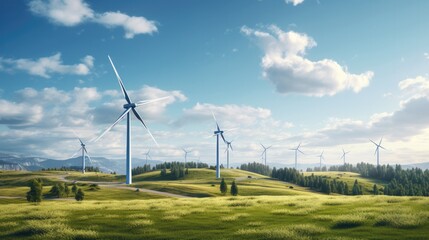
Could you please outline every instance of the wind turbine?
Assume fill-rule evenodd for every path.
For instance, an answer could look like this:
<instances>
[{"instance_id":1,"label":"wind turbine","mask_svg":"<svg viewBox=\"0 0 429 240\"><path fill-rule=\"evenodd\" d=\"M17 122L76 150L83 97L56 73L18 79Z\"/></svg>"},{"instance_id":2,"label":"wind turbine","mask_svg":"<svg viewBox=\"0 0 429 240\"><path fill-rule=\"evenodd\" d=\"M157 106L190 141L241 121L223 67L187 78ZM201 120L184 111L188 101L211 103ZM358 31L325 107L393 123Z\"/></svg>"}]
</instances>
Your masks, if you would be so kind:
<instances>
[{"instance_id":1,"label":"wind turbine","mask_svg":"<svg viewBox=\"0 0 429 240\"><path fill-rule=\"evenodd\" d=\"M232 152L233 150L232 144L233 140L231 141L225 141L227 145L227 147L225 151L227 154L227 169L229 169L229 150L230 148Z\"/></svg>"},{"instance_id":2,"label":"wind turbine","mask_svg":"<svg viewBox=\"0 0 429 240\"><path fill-rule=\"evenodd\" d=\"M219 137L220 135L225 144L226 141L223 134L225 132L221 130L215 116L213 112L212 113L212 114L216 124L216 129L214 132L213 136L216 136L216 178L219 179L220 177L220 172L219 155Z\"/></svg>"},{"instance_id":3,"label":"wind turbine","mask_svg":"<svg viewBox=\"0 0 429 240\"><path fill-rule=\"evenodd\" d=\"M381 145L383 138L381 138L378 145L377 143L376 143L370 139L369 139L372 143L376 145L376 149L374 154L377 154L377 166L379 166L379 149L381 148L385 150L387 150L382 146Z\"/></svg>"},{"instance_id":4,"label":"wind turbine","mask_svg":"<svg viewBox=\"0 0 429 240\"><path fill-rule=\"evenodd\" d=\"M267 150L273 146L270 146L266 147L262 144L260 144L264 150L261 155L264 156L265 165L267 165Z\"/></svg>"},{"instance_id":5,"label":"wind turbine","mask_svg":"<svg viewBox=\"0 0 429 240\"><path fill-rule=\"evenodd\" d=\"M343 159L344 163L345 166L346 163L346 154L350 153L350 151L346 152L345 153L344 149L341 150L343 150L343 154L340 159Z\"/></svg>"},{"instance_id":6,"label":"wind turbine","mask_svg":"<svg viewBox=\"0 0 429 240\"><path fill-rule=\"evenodd\" d=\"M289 149L295 151L295 169L297 169L297 162L298 152L302 153L300 154L305 154L299 149L301 145L301 143L299 143L299 145L295 148Z\"/></svg>"},{"instance_id":7,"label":"wind turbine","mask_svg":"<svg viewBox=\"0 0 429 240\"><path fill-rule=\"evenodd\" d=\"M187 157L188 153L193 152L190 150L188 151L183 148L181 149L183 150L185 154L184 159L185 157L185 167L186 169Z\"/></svg>"},{"instance_id":8,"label":"wind turbine","mask_svg":"<svg viewBox=\"0 0 429 240\"><path fill-rule=\"evenodd\" d=\"M146 164L148 167L148 159L151 159L150 153L150 149L145 153L146 160Z\"/></svg>"},{"instance_id":9,"label":"wind turbine","mask_svg":"<svg viewBox=\"0 0 429 240\"><path fill-rule=\"evenodd\" d=\"M318 156L320 159L320 171L323 171L321 170L322 168L322 158L324 160L323 154L324 152L323 150L322 153L319 155Z\"/></svg>"},{"instance_id":10,"label":"wind turbine","mask_svg":"<svg viewBox=\"0 0 429 240\"><path fill-rule=\"evenodd\" d=\"M123 106L125 110L114 123L103 132L99 137L94 140L97 141L108 132L116 125L127 115L127 128L126 133L127 131L126 143L127 141L126 148L126 184L132 184L132 164L131 143L131 119L130 112L132 112L135 116L142 124L156 145L158 144L148 128L141 117L138 113L135 108L140 106L158 101L165 99L170 97L165 97L156 99L139 101L134 103L130 98L118 73L109 55L108 57L117 78L120 87L126 102Z\"/></svg>"},{"instance_id":11,"label":"wind turbine","mask_svg":"<svg viewBox=\"0 0 429 240\"><path fill-rule=\"evenodd\" d=\"M87 151L86 146L80 138L78 137L76 133L75 134L80 143L81 147L75 154L73 154L71 158L73 158L77 153L82 152L82 172L84 175L85 171L85 157L87 156L90 161L92 162L92 161Z\"/></svg>"}]
</instances>

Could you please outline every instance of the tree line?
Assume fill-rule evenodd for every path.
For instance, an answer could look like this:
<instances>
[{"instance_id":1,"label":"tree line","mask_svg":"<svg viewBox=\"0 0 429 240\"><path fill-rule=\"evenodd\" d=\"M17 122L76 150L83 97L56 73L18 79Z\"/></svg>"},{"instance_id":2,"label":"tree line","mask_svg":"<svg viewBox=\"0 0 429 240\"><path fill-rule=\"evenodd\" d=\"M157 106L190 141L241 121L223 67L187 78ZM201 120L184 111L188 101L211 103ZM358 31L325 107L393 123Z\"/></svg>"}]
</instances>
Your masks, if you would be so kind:
<instances>
[{"instance_id":1,"label":"tree line","mask_svg":"<svg viewBox=\"0 0 429 240\"><path fill-rule=\"evenodd\" d=\"M60 198L67 197L72 193L77 201L82 201L84 198L84 191L80 188L78 188L76 184L73 184L71 189L67 183L55 183L51 188L48 194L47 193L48 196ZM43 197L43 183L42 179L33 179L33 180L29 182L30 192L29 190L26 194L26 198L28 202L33 202L38 203L42 201Z\"/></svg>"},{"instance_id":2,"label":"tree line","mask_svg":"<svg viewBox=\"0 0 429 240\"><path fill-rule=\"evenodd\" d=\"M262 163L252 162L254 163L241 164L240 169L243 170L260 174L262 175L271 176L271 171L268 165L260 164Z\"/></svg>"}]
</instances>

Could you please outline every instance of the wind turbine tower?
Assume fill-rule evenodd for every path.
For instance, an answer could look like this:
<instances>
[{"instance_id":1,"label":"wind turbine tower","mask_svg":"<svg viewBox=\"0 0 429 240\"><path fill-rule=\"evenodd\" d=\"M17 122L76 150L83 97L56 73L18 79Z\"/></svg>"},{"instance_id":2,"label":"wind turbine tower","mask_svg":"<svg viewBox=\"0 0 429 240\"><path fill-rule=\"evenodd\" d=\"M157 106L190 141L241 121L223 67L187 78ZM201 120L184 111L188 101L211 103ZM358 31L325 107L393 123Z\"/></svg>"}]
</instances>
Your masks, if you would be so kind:
<instances>
[{"instance_id":1,"label":"wind turbine tower","mask_svg":"<svg viewBox=\"0 0 429 240\"><path fill-rule=\"evenodd\" d=\"M318 156L320 160L320 171L322 171L322 158L324 160L323 154L324 152L323 150L322 153Z\"/></svg>"},{"instance_id":2,"label":"wind turbine tower","mask_svg":"<svg viewBox=\"0 0 429 240\"><path fill-rule=\"evenodd\" d=\"M150 156L150 148L145 154L146 160L146 164L148 167L148 159L152 158Z\"/></svg>"},{"instance_id":3,"label":"wind turbine tower","mask_svg":"<svg viewBox=\"0 0 429 240\"><path fill-rule=\"evenodd\" d=\"M229 169L229 152L230 148L232 152L233 151L232 144L233 141L225 141L227 145L226 151L225 151L227 154L227 169Z\"/></svg>"},{"instance_id":4,"label":"wind turbine tower","mask_svg":"<svg viewBox=\"0 0 429 240\"><path fill-rule=\"evenodd\" d=\"M343 154L340 159L343 159L344 165L346 164L346 154L350 153L350 151L346 152L345 153L344 149L341 150L343 150Z\"/></svg>"},{"instance_id":5,"label":"wind turbine tower","mask_svg":"<svg viewBox=\"0 0 429 240\"><path fill-rule=\"evenodd\" d=\"M297 164L298 152L302 153L300 154L305 154L299 149L301 145L301 143L299 143L299 145L295 148L289 149L295 151L295 169L297 169Z\"/></svg>"},{"instance_id":6,"label":"wind turbine tower","mask_svg":"<svg viewBox=\"0 0 429 240\"><path fill-rule=\"evenodd\" d=\"M378 155L377 156L377 166L379 166L379 152L380 148L385 149L383 150L387 150L382 146L381 145L383 138L381 138L378 145L377 143L376 143L370 139L371 142L376 145L376 149L374 154Z\"/></svg>"},{"instance_id":7,"label":"wind turbine tower","mask_svg":"<svg viewBox=\"0 0 429 240\"><path fill-rule=\"evenodd\" d=\"M187 157L188 153L193 152L191 151L187 151L186 149L182 148L183 152L184 150L185 156L184 154L185 162L185 168L186 170Z\"/></svg>"},{"instance_id":8,"label":"wind turbine tower","mask_svg":"<svg viewBox=\"0 0 429 240\"><path fill-rule=\"evenodd\" d=\"M74 155L73 153L72 159L77 153L81 152L82 154L82 172L84 175L85 171L85 167L86 169L85 162L86 155L88 158L92 163L92 161L87 151L86 146L80 138L75 134L80 143L81 147Z\"/></svg>"},{"instance_id":9,"label":"wind turbine tower","mask_svg":"<svg viewBox=\"0 0 429 240\"><path fill-rule=\"evenodd\" d=\"M220 177L220 171L219 154L219 136L221 137L225 144L226 141L223 135L224 131L221 130L215 116L213 112L212 113L212 114L216 124L216 129L213 136L216 136L216 178L219 179Z\"/></svg>"},{"instance_id":10,"label":"wind turbine tower","mask_svg":"<svg viewBox=\"0 0 429 240\"><path fill-rule=\"evenodd\" d=\"M116 125L126 116L127 117L126 142L126 184L132 184L132 163L131 140L131 117L130 112L132 112L136 118L140 121L156 145L158 144L148 128L141 117L138 113L135 108L139 107L143 105L169 98L169 96L156 99L139 101L140 102L133 102L130 98L118 73L109 55L108 57L117 78L120 87L124 98L126 102L123 106L125 110L114 123L101 134L95 141L97 141L108 132Z\"/></svg>"},{"instance_id":11,"label":"wind turbine tower","mask_svg":"<svg viewBox=\"0 0 429 240\"><path fill-rule=\"evenodd\" d=\"M270 146L266 147L262 144L260 144L264 150L263 149L262 155L264 158L265 165L267 165L267 150L273 146Z\"/></svg>"}]
</instances>

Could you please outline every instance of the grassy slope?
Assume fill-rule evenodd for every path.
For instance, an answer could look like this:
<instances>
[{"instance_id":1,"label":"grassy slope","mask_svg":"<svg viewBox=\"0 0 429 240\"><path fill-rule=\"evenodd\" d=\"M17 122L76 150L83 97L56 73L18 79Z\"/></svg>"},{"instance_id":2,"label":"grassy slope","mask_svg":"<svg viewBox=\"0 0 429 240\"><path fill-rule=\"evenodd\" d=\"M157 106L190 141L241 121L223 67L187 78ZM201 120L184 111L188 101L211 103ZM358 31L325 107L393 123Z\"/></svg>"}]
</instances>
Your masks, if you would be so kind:
<instances>
[{"instance_id":1,"label":"grassy slope","mask_svg":"<svg viewBox=\"0 0 429 240\"><path fill-rule=\"evenodd\" d=\"M361 174L349 172L337 172L333 171L331 172L305 172L304 174L307 176L313 174L317 176L322 176L332 180L334 179L345 182L348 184L350 190L351 190L356 179L357 179L359 184L362 185L364 194L372 194L373 190L373 184L377 184L378 188L382 187L383 185L387 184L386 182L374 179L364 178L359 175Z\"/></svg>"},{"instance_id":2,"label":"grassy slope","mask_svg":"<svg viewBox=\"0 0 429 240\"><path fill-rule=\"evenodd\" d=\"M221 196L219 188L220 180L215 179L215 171L208 169L190 169L188 174L184 179L178 180L171 180L167 177L161 177L159 171L145 173L134 177L134 186L156 190L196 197L200 197ZM262 175L245 171L233 169L223 169L221 172L221 177L224 177L229 187L233 179L236 179L241 196L268 195L302 195L311 194L308 189L293 185L293 189L289 188L292 184L274 180ZM248 176L252 176L252 178L248 178Z\"/></svg>"},{"instance_id":3,"label":"grassy slope","mask_svg":"<svg viewBox=\"0 0 429 240\"><path fill-rule=\"evenodd\" d=\"M266 239L426 239L429 234L429 198L374 196L358 196L352 197L340 196L312 195L308 196L268 196L246 197L227 197L188 199L162 199L150 200L69 202L59 201L44 202L38 206L27 203L4 204L0 211L0 239L15 239L19 238L38 239L56 239L60 236L65 239Z\"/></svg>"}]
</instances>

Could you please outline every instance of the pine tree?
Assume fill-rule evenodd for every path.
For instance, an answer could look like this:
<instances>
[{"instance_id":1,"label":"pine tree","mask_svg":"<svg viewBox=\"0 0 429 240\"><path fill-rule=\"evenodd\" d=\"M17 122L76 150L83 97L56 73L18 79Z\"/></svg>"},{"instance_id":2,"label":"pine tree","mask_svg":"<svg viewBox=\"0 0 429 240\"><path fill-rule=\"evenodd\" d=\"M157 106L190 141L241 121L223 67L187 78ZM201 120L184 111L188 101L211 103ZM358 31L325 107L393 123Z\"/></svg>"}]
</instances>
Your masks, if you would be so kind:
<instances>
[{"instance_id":1,"label":"pine tree","mask_svg":"<svg viewBox=\"0 0 429 240\"><path fill-rule=\"evenodd\" d=\"M228 188L226 183L223 177L220 184L220 190L223 195L225 195L227 192Z\"/></svg>"},{"instance_id":2,"label":"pine tree","mask_svg":"<svg viewBox=\"0 0 429 240\"><path fill-rule=\"evenodd\" d=\"M374 195L378 195L379 193L379 191L376 184L374 184L373 189L373 193Z\"/></svg>"},{"instance_id":3,"label":"pine tree","mask_svg":"<svg viewBox=\"0 0 429 240\"><path fill-rule=\"evenodd\" d=\"M71 189L73 194L76 194L77 193L77 189L78 189L76 184L73 184L72 189Z\"/></svg>"},{"instance_id":4,"label":"pine tree","mask_svg":"<svg viewBox=\"0 0 429 240\"><path fill-rule=\"evenodd\" d=\"M69 184L65 184L65 188L64 191L66 196L68 197L70 193L70 189L68 185Z\"/></svg>"},{"instance_id":5,"label":"pine tree","mask_svg":"<svg viewBox=\"0 0 429 240\"><path fill-rule=\"evenodd\" d=\"M356 179L353 186L352 191L352 195L360 195L361 193L359 185L357 179Z\"/></svg>"},{"instance_id":6,"label":"pine tree","mask_svg":"<svg viewBox=\"0 0 429 240\"><path fill-rule=\"evenodd\" d=\"M235 180L233 180L231 187L231 192L230 190L231 195L236 196L238 195L238 188L235 182Z\"/></svg>"},{"instance_id":7,"label":"pine tree","mask_svg":"<svg viewBox=\"0 0 429 240\"><path fill-rule=\"evenodd\" d=\"M82 189L80 188L79 187L76 193L75 198L77 201L82 201L84 199L84 195L85 195Z\"/></svg>"},{"instance_id":8,"label":"pine tree","mask_svg":"<svg viewBox=\"0 0 429 240\"><path fill-rule=\"evenodd\" d=\"M31 191L27 192L26 198L28 202L35 202L37 203L42 201L42 192L43 186L42 181L37 179L33 179L30 183L30 190Z\"/></svg>"}]
</instances>

